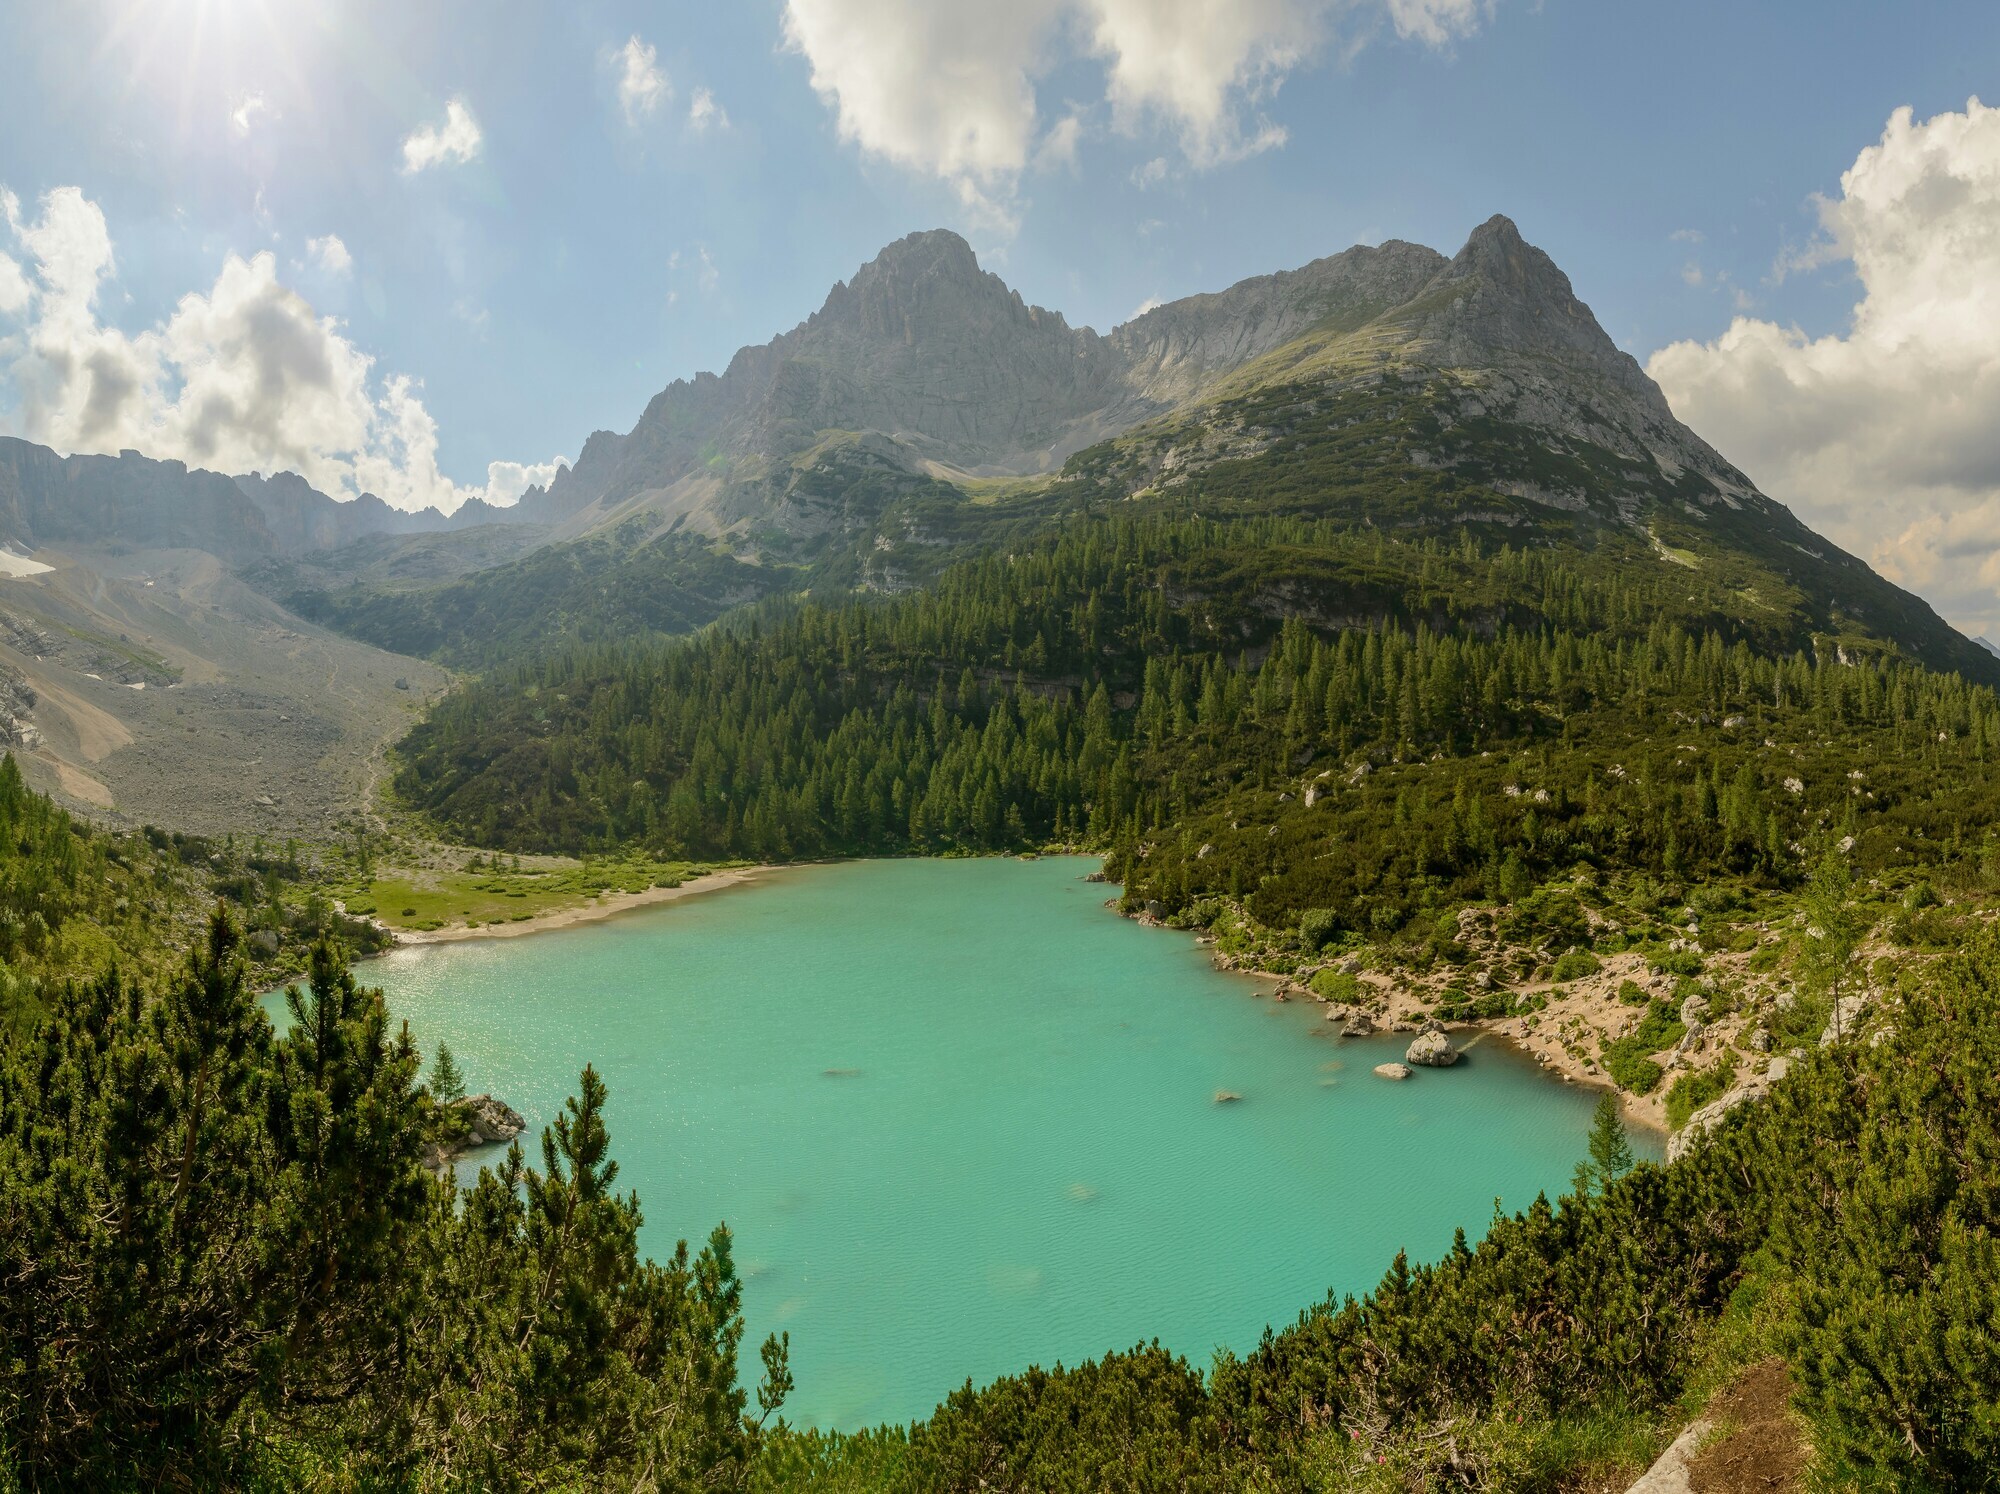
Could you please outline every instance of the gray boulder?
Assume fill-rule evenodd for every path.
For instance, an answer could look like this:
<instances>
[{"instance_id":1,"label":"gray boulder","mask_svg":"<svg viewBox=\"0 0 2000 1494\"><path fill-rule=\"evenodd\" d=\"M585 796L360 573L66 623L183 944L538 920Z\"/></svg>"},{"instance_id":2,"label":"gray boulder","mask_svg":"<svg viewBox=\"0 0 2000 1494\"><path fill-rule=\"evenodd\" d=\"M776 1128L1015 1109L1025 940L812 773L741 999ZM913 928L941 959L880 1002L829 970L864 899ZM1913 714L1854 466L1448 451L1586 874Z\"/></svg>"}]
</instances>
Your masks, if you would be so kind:
<instances>
[{"instance_id":1,"label":"gray boulder","mask_svg":"<svg viewBox=\"0 0 2000 1494\"><path fill-rule=\"evenodd\" d=\"M1693 1112L1684 1128L1669 1139L1666 1159L1671 1163L1690 1151L1731 1112L1743 1105L1762 1098L1768 1093L1768 1078L1763 1081L1754 1081L1730 1092Z\"/></svg>"},{"instance_id":2,"label":"gray boulder","mask_svg":"<svg viewBox=\"0 0 2000 1494\"><path fill-rule=\"evenodd\" d=\"M1388 1062L1375 1066L1374 1072L1377 1076L1396 1081L1406 1080L1412 1077L1413 1071L1405 1064L1394 1062Z\"/></svg>"},{"instance_id":3,"label":"gray boulder","mask_svg":"<svg viewBox=\"0 0 2000 1494\"><path fill-rule=\"evenodd\" d=\"M1867 1005L1867 998L1857 995L1840 998L1836 1001L1828 1022L1819 1040L1820 1047L1829 1046L1837 1041L1854 1037L1859 1030L1861 1019Z\"/></svg>"},{"instance_id":4,"label":"gray boulder","mask_svg":"<svg viewBox=\"0 0 2000 1494\"><path fill-rule=\"evenodd\" d=\"M469 1144L476 1146L500 1144L512 1141L526 1130L526 1121L509 1106L486 1093L459 1101L458 1108L467 1122Z\"/></svg>"},{"instance_id":5,"label":"gray boulder","mask_svg":"<svg viewBox=\"0 0 2000 1494\"><path fill-rule=\"evenodd\" d=\"M1406 1061L1413 1065L1439 1068L1448 1067L1458 1062L1459 1054L1442 1030L1432 1028L1421 1033L1413 1040L1406 1052Z\"/></svg>"}]
</instances>

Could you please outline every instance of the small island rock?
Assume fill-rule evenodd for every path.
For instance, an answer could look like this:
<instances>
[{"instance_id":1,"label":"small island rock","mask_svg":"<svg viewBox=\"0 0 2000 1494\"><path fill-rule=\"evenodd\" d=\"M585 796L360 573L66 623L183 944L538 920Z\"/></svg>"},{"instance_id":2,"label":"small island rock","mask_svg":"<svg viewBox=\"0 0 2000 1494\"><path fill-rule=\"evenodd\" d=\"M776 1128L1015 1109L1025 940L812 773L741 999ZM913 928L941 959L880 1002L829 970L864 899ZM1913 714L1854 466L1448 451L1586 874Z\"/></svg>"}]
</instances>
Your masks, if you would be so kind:
<instances>
[{"instance_id":1,"label":"small island rock","mask_svg":"<svg viewBox=\"0 0 2000 1494\"><path fill-rule=\"evenodd\" d=\"M526 1130L526 1121L509 1106L488 1094L482 1094L459 1101L458 1107L466 1121L469 1144L474 1146L493 1145L512 1141Z\"/></svg>"},{"instance_id":2,"label":"small island rock","mask_svg":"<svg viewBox=\"0 0 2000 1494\"><path fill-rule=\"evenodd\" d=\"M1374 1070L1375 1074L1386 1079L1401 1081L1411 1078L1413 1071L1403 1063L1389 1062L1375 1066Z\"/></svg>"},{"instance_id":3,"label":"small island rock","mask_svg":"<svg viewBox=\"0 0 2000 1494\"><path fill-rule=\"evenodd\" d=\"M1443 1031L1434 1029L1422 1032L1410 1044L1405 1055L1407 1063L1427 1067L1447 1068L1458 1061L1459 1054Z\"/></svg>"}]
</instances>

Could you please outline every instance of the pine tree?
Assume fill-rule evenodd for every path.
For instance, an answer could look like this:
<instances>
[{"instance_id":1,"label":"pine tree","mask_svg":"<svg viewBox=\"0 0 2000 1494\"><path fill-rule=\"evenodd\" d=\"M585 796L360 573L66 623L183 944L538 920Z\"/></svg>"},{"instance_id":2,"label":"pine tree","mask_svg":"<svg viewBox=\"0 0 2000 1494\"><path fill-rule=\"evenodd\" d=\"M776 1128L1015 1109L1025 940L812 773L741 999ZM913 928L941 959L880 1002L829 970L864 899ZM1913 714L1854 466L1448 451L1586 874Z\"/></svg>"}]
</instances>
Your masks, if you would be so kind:
<instances>
[{"instance_id":1,"label":"pine tree","mask_svg":"<svg viewBox=\"0 0 2000 1494\"><path fill-rule=\"evenodd\" d=\"M1616 1095L1608 1090L1599 1097L1588 1142L1588 1159L1578 1163L1574 1176L1574 1191L1582 1197L1604 1192L1616 1180L1634 1167L1634 1156Z\"/></svg>"},{"instance_id":2,"label":"pine tree","mask_svg":"<svg viewBox=\"0 0 2000 1494\"><path fill-rule=\"evenodd\" d=\"M448 1045L440 1042L433 1064L429 1084L430 1095L438 1105L447 1107L455 1104L466 1095L462 1074Z\"/></svg>"}]
</instances>

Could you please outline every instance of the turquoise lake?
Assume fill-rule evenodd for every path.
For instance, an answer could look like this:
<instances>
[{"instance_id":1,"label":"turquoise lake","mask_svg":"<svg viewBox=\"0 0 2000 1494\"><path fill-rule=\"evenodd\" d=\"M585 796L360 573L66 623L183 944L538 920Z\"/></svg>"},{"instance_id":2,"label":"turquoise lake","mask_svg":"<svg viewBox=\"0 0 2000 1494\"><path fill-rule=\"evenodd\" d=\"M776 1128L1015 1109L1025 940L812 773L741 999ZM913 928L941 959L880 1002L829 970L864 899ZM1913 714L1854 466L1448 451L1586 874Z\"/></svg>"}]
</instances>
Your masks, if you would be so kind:
<instances>
[{"instance_id":1,"label":"turquoise lake","mask_svg":"<svg viewBox=\"0 0 2000 1494\"><path fill-rule=\"evenodd\" d=\"M1334 1040L1314 1003L1271 1001L1257 981L1216 972L1191 936L1143 928L1104 908L1112 889L1083 881L1089 860L870 861L783 871L760 883L533 937L405 948L365 967L428 1054L447 1040L475 1092L490 1089L539 1128L557 1113L586 1062L605 1076L619 1185L642 1196L645 1247L657 1256L727 1220L745 1284L745 1378L767 1331L789 1330L797 1391L785 1410L793 1422L846 1429L922 1416L955 1385L1158 1340L1204 1366L1218 1344L1244 1349L1326 1293L1367 1291L1400 1247L1432 1259L1461 1225L1476 1239L1498 1198L1511 1210L1565 1186L1584 1145L1595 1096L1546 1080L1532 1064L1488 1042L1457 1067L1393 1084L1370 1073L1408 1039Z\"/></svg>"}]
</instances>

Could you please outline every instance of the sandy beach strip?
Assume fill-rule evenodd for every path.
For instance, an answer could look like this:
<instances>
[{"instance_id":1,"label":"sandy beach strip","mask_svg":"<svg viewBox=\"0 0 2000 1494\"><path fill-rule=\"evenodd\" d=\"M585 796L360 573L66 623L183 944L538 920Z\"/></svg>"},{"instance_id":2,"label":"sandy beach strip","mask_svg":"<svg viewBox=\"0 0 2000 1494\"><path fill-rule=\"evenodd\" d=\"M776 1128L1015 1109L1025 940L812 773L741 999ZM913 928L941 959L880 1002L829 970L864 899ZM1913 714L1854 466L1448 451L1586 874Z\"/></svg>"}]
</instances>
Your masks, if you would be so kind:
<instances>
[{"instance_id":1,"label":"sandy beach strip","mask_svg":"<svg viewBox=\"0 0 2000 1494\"><path fill-rule=\"evenodd\" d=\"M674 887L650 887L637 892L608 892L595 900L535 914L528 918L477 926L455 925L433 930L392 930L398 946L429 945L482 939L519 937L604 920L627 912L752 883L784 868L766 864L719 870L686 880Z\"/></svg>"}]
</instances>

